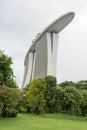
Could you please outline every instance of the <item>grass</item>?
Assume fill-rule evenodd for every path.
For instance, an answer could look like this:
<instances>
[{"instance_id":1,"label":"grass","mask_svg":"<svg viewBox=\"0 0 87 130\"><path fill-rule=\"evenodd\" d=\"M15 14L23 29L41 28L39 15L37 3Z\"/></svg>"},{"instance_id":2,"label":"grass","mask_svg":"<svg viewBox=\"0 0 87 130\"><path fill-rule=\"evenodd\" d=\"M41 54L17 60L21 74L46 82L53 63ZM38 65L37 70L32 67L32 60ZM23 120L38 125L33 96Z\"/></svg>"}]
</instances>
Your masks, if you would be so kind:
<instances>
[{"instance_id":1,"label":"grass","mask_svg":"<svg viewBox=\"0 0 87 130\"><path fill-rule=\"evenodd\" d=\"M4 119L0 119L0 130L86 130L87 128L87 116L86 118L80 117L74 117L70 115L60 114L45 114L38 116L27 114L20 114L15 118L10 118Z\"/></svg>"}]
</instances>

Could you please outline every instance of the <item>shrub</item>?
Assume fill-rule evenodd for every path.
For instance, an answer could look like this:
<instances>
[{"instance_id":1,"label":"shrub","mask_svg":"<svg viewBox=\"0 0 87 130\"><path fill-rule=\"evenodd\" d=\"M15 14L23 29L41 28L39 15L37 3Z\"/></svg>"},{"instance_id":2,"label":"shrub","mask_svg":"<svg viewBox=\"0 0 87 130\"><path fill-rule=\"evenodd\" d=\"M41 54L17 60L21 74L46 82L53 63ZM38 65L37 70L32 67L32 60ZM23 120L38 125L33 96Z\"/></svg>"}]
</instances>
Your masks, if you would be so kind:
<instances>
[{"instance_id":1,"label":"shrub","mask_svg":"<svg viewBox=\"0 0 87 130\"><path fill-rule=\"evenodd\" d=\"M3 110L5 111L2 112L2 117L6 118L7 117L16 117L18 113L18 111L14 109L11 109L7 108Z\"/></svg>"}]
</instances>

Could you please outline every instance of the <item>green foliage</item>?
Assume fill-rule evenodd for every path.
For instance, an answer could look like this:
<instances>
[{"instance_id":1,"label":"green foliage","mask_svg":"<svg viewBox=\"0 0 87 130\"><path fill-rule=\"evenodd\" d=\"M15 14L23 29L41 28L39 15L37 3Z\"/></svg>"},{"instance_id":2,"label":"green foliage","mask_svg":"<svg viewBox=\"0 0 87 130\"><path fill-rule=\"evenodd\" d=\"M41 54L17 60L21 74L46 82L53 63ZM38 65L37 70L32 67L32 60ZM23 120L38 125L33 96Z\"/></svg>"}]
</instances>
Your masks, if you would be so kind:
<instances>
[{"instance_id":1,"label":"green foliage","mask_svg":"<svg viewBox=\"0 0 87 130\"><path fill-rule=\"evenodd\" d=\"M2 116L6 117L4 116L8 117L6 116L10 114L7 113L13 113L14 114L16 109L18 108L16 108L21 99L21 94L20 90L19 90L15 88L13 88L3 87L3 92L4 93L0 94L0 101L2 104ZM13 110L14 108L14 112Z\"/></svg>"},{"instance_id":2,"label":"green foliage","mask_svg":"<svg viewBox=\"0 0 87 130\"><path fill-rule=\"evenodd\" d=\"M76 84L76 88L82 90L87 90L87 80L80 80L82 81L78 81Z\"/></svg>"},{"instance_id":3,"label":"green foliage","mask_svg":"<svg viewBox=\"0 0 87 130\"><path fill-rule=\"evenodd\" d=\"M22 93L22 98L18 104L17 107L16 107L19 112L22 113L30 112L30 110L27 100L27 96L26 95Z\"/></svg>"},{"instance_id":4,"label":"green foliage","mask_svg":"<svg viewBox=\"0 0 87 130\"><path fill-rule=\"evenodd\" d=\"M26 94L29 89L30 85L31 84L27 84L25 88L22 89L22 99L17 106L18 107L18 111L21 113L31 112L30 111L30 109L29 104L27 99L27 95Z\"/></svg>"},{"instance_id":5,"label":"green foliage","mask_svg":"<svg viewBox=\"0 0 87 130\"><path fill-rule=\"evenodd\" d=\"M55 109L54 109L56 105L55 95L56 85L56 78L52 76L47 76L46 78L45 76L46 86L45 94L46 104L46 112L52 113L55 112Z\"/></svg>"},{"instance_id":6,"label":"green foliage","mask_svg":"<svg viewBox=\"0 0 87 130\"><path fill-rule=\"evenodd\" d=\"M87 81L78 81L77 83L69 82L64 82L58 85L63 88L64 92L64 95L62 99L63 103L62 101L62 111L63 111L70 114L75 115L83 116L87 116ZM69 84L71 84L74 86L69 86Z\"/></svg>"},{"instance_id":7,"label":"green foliage","mask_svg":"<svg viewBox=\"0 0 87 130\"><path fill-rule=\"evenodd\" d=\"M82 116L87 116L87 90L80 90L81 97L81 101L80 106Z\"/></svg>"},{"instance_id":8,"label":"green foliage","mask_svg":"<svg viewBox=\"0 0 87 130\"><path fill-rule=\"evenodd\" d=\"M64 88L68 86L72 86L76 88L76 89L80 89L81 90L86 89L87 91L87 80L82 80L77 82L67 81L63 82L57 85L60 87L63 87Z\"/></svg>"},{"instance_id":9,"label":"green foliage","mask_svg":"<svg viewBox=\"0 0 87 130\"><path fill-rule=\"evenodd\" d=\"M9 108L15 108L15 107L17 104L21 99L21 93L19 89L13 88L3 87L3 91L2 98L4 105Z\"/></svg>"},{"instance_id":10,"label":"green foliage","mask_svg":"<svg viewBox=\"0 0 87 130\"><path fill-rule=\"evenodd\" d=\"M56 87L55 96L55 112L61 112L62 110L63 101L64 93L65 93L64 89L60 87Z\"/></svg>"},{"instance_id":11,"label":"green foliage","mask_svg":"<svg viewBox=\"0 0 87 130\"><path fill-rule=\"evenodd\" d=\"M45 89L46 87L46 83L44 79L37 79L35 80L31 83L29 88L27 92L26 91L27 101L28 102L30 109L30 111L36 114L39 114L44 112L45 102L46 102L44 96Z\"/></svg>"},{"instance_id":12,"label":"green foliage","mask_svg":"<svg viewBox=\"0 0 87 130\"><path fill-rule=\"evenodd\" d=\"M60 87L63 87L64 88L68 86L72 86L75 87L76 85L77 84L71 81L67 81L63 82L57 85Z\"/></svg>"},{"instance_id":13,"label":"green foliage","mask_svg":"<svg viewBox=\"0 0 87 130\"><path fill-rule=\"evenodd\" d=\"M12 58L5 54L4 51L0 51L0 85L5 85L9 87L17 88L17 85L14 79L14 76L13 71L11 67L11 66L13 63L12 62Z\"/></svg>"},{"instance_id":14,"label":"green foliage","mask_svg":"<svg viewBox=\"0 0 87 130\"><path fill-rule=\"evenodd\" d=\"M5 108L2 112L2 117L6 118L7 117L16 117L18 113L18 111L14 109Z\"/></svg>"},{"instance_id":15,"label":"green foliage","mask_svg":"<svg viewBox=\"0 0 87 130\"><path fill-rule=\"evenodd\" d=\"M72 114L73 115L77 114L78 110L79 110L80 98L81 98L80 94L76 89L75 87L70 86L69 88L69 86L64 89L65 92L64 93L62 107L63 105L63 110L65 110L67 112Z\"/></svg>"},{"instance_id":16,"label":"green foliage","mask_svg":"<svg viewBox=\"0 0 87 130\"><path fill-rule=\"evenodd\" d=\"M56 77L52 76L46 76L45 78L47 86L48 87L55 87L57 83Z\"/></svg>"},{"instance_id":17,"label":"green foliage","mask_svg":"<svg viewBox=\"0 0 87 130\"><path fill-rule=\"evenodd\" d=\"M62 83L57 86L56 82L56 78L52 76L48 76L46 77L41 79L37 79L33 81L33 82L28 85L27 86L24 90L23 102L22 103L24 102L24 106L26 106L21 108L27 109L28 112L32 112L36 114L39 114L43 112L50 113L61 112L71 114L74 116L87 116L87 92L86 87L87 81L80 81L76 83L70 81L66 81Z\"/></svg>"}]
</instances>

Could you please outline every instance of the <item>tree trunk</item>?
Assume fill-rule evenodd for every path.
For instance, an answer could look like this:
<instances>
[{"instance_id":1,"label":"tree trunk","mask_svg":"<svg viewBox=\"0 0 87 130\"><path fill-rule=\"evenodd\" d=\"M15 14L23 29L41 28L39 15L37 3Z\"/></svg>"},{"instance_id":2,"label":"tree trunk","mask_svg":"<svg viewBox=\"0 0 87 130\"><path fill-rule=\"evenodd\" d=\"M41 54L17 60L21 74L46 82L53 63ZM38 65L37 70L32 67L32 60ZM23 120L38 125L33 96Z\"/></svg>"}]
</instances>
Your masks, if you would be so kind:
<instances>
[{"instance_id":1,"label":"tree trunk","mask_svg":"<svg viewBox=\"0 0 87 130\"><path fill-rule=\"evenodd\" d=\"M2 94L3 90L3 88L1 84L0 86L0 94Z\"/></svg>"},{"instance_id":2,"label":"tree trunk","mask_svg":"<svg viewBox=\"0 0 87 130\"><path fill-rule=\"evenodd\" d=\"M74 104L72 104L71 107L72 115L75 116L75 111Z\"/></svg>"}]
</instances>

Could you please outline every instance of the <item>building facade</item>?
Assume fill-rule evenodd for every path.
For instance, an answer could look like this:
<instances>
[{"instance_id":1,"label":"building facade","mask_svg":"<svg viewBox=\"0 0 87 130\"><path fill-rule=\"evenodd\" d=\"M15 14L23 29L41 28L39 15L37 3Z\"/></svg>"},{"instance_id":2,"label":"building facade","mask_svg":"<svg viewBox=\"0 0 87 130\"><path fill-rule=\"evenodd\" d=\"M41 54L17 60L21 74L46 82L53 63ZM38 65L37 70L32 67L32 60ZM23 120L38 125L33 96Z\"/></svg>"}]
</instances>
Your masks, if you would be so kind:
<instances>
[{"instance_id":1,"label":"building facade","mask_svg":"<svg viewBox=\"0 0 87 130\"><path fill-rule=\"evenodd\" d=\"M24 76L22 86L22 88L26 86L29 83L35 79L38 78L48 76L46 75L56 76L56 72L57 58L58 42L58 36L59 38L58 34L73 18L74 17L74 13L72 12L70 13L69 13L61 17L55 21L49 26L40 34L38 35L32 44L25 58L24 67Z\"/></svg>"}]
</instances>

